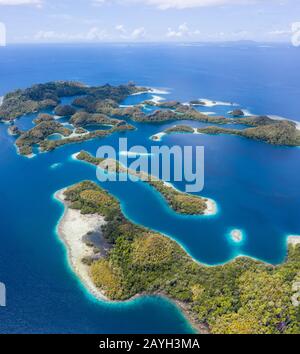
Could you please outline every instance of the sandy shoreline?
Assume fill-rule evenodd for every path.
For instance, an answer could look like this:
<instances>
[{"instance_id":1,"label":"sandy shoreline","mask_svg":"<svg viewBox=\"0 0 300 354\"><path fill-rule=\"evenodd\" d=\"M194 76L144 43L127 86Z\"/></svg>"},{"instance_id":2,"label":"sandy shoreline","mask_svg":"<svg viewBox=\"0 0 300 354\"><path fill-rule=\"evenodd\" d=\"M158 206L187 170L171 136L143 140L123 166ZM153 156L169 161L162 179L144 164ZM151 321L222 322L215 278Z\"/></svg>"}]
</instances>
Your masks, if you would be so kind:
<instances>
[{"instance_id":1,"label":"sandy shoreline","mask_svg":"<svg viewBox=\"0 0 300 354\"><path fill-rule=\"evenodd\" d=\"M161 132L156 134L155 134L149 137L150 140L155 141L161 141L162 139L166 134L167 133Z\"/></svg>"},{"instance_id":2,"label":"sandy shoreline","mask_svg":"<svg viewBox=\"0 0 300 354\"><path fill-rule=\"evenodd\" d=\"M212 216L217 214L218 212L218 210L217 203L212 199L200 196L200 198L207 200L206 201L206 209L203 214L205 216ZM174 189L175 190L181 193L185 193L176 188L173 184L169 182L163 181L164 185Z\"/></svg>"},{"instance_id":3,"label":"sandy shoreline","mask_svg":"<svg viewBox=\"0 0 300 354\"><path fill-rule=\"evenodd\" d=\"M300 235L290 235L287 237L287 241L289 245L290 244L294 246L298 244L300 244Z\"/></svg>"},{"instance_id":4,"label":"sandy shoreline","mask_svg":"<svg viewBox=\"0 0 300 354\"><path fill-rule=\"evenodd\" d=\"M79 210L70 209L64 199L63 193L65 189L62 189L55 193L55 198L59 201L64 204L65 210L57 228L57 233L67 248L68 260L73 270L80 279L89 292L98 299L103 300L109 300L94 284L91 279L89 272L89 266L81 262L82 258L94 255L93 254L93 249L85 244L82 239L87 233L98 229L105 224L104 218L97 214L93 215L82 215Z\"/></svg>"},{"instance_id":5,"label":"sandy shoreline","mask_svg":"<svg viewBox=\"0 0 300 354\"><path fill-rule=\"evenodd\" d=\"M243 234L242 230L236 229L232 229L229 234L233 242L238 243L242 241L244 237Z\"/></svg>"},{"instance_id":6,"label":"sandy shoreline","mask_svg":"<svg viewBox=\"0 0 300 354\"><path fill-rule=\"evenodd\" d=\"M98 229L105 224L104 218L97 214L93 215L82 215L79 210L70 209L65 201L63 193L66 189L63 189L56 192L53 197L64 205L64 213L57 227L57 233L67 249L68 260L71 267L89 293L95 297L96 299L113 303L118 303L132 301L143 296L153 296L157 295L165 297L170 301L176 304L193 328L199 333L208 333L208 329L204 325L199 323L194 315L190 310L189 305L177 300L171 298L162 293L150 294L146 293L138 294L128 300L122 301L112 301L98 288L94 284L90 276L89 270L89 266L81 262L83 257L87 257L93 255L93 249L85 244L82 238L90 231L100 230ZM287 243L290 244L295 245L300 243L300 235L291 235L287 237ZM216 203L212 200L208 200L210 206L210 210L216 211Z\"/></svg>"},{"instance_id":7,"label":"sandy shoreline","mask_svg":"<svg viewBox=\"0 0 300 354\"><path fill-rule=\"evenodd\" d=\"M204 213L204 215L208 216L212 216L217 214L218 213L218 209L217 204L213 199L205 198L206 200L206 209Z\"/></svg>"},{"instance_id":8,"label":"sandy shoreline","mask_svg":"<svg viewBox=\"0 0 300 354\"><path fill-rule=\"evenodd\" d=\"M105 224L104 218L97 214L93 215L82 215L79 210L70 209L65 201L63 193L67 188L55 192L54 198L64 205L64 213L57 227L57 233L63 243L67 249L68 261L73 271L79 278L81 282L91 295L95 297L96 299L112 303L124 303L133 301L144 296L161 296L166 298L177 306L190 324L198 333L207 333L203 325L198 323L188 307L188 305L182 302L171 298L161 293L152 294L146 293L137 294L128 300L120 301L115 301L108 299L102 291L95 286L90 276L89 270L89 266L81 262L82 258L93 255L92 247L87 246L82 239L87 232L96 230L104 224Z\"/></svg>"}]
</instances>

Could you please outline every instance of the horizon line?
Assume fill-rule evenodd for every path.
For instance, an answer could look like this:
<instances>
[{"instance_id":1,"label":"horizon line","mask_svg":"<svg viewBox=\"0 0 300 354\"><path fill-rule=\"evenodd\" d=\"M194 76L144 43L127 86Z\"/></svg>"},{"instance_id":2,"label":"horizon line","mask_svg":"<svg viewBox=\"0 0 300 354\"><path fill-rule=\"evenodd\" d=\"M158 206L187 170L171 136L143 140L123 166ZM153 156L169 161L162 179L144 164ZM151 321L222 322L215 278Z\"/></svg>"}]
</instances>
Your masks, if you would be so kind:
<instances>
[{"instance_id":1,"label":"horizon line","mask_svg":"<svg viewBox=\"0 0 300 354\"><path fill-rule=\"evenodd\" d=\"M292 47L292 43L289 41L266 41L244 40L228 40L226 41L178 41L174 42L170 41L144 41L134 42L128 41L124 42L120 41L121 42L115 41L108 41L88 42L84 41L56 42L7 42L5 46L1 46L4 48L8 46L17 45L79 45L77 44L84 45L99 45L103 44L132 45L139 45L143 44L143 45L147 44L151 45L155 44L182 45L205 44L266 44L275 45L290 44Z\"/></svg>"}]
</instances>

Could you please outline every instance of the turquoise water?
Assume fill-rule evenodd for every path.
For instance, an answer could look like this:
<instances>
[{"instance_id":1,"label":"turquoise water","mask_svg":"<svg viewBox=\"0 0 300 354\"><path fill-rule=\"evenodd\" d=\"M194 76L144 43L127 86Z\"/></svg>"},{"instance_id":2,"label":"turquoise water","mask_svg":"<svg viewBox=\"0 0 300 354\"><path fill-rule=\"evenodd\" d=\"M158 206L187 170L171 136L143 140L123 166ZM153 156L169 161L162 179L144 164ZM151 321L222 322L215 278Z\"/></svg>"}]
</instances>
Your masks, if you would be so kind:
<instances>
[{"instance_id":1,"label":"turquoise water","mask_svg":"<svg viewBox=\"0 0 300 354\"><path fill-rule=\"evenodd\" d=\"M7 286L7 307L0 309L1 332L15 332L146 333L184 333L192 330L175 306L163 298L147 297L123 304L109 304L96 301L83 288L67 264L65 249L57 237L55 229L63 207L52 198L55 191L84 179L96 180L95 169L91 166L72 160L70 155L84 148L94 154L101 143L116 146L118 137L128 137L130 146L158 144L149 140L150 136L174 124L135 124L138 130L126 133L115 134L107 138L68 146L28 159L17 155L13 145L15 138L7 134L7 125L0 124L1 153L0 158L0 210L1 220L0 279ZM300 234L300 191L299 187L300 149L272 146L238 137L225 135L215 136L178 134L165 137L163 143L169 145L203 145L205 149L205 187L201 194L217 201L219 209L217 216L207 217L181 216L173 212L153 189L142 183L117 183L107 182L101 184L120 200L124 213L135 222L162 232L176 240L197 260L210 265L223 263L238 255L247 255L276 264L283 261L286 254L286 234ZM90 84L120 84L134 79L138 84L168 89L171 94L158 96L184 101L205 97L215 100L238 103L242 108L258 114L274 114L300 121L300 113L298 105L300 72L299 49L279 47L269 48L252 48L251 52L243 48L181 47L149 47L87 46L84 51L79 46L17 47L0 48L0 95L10 90L35 83L58 79L80 80ZM244 230L245 238L242 243L235 243L227 236L232 228ZM227 114L231 106L216 106L203 109L216 114ZM35 115L27 115L18 122L24 130L30 128ZM131 96L123 104L134 104L149 96ZM177 188L184 189L183 183L173 183ZM194 126L205 126L193 121Z\"/></svg>"},{"instance_id":2,"label":"turquoise water","mask_svg":"<svg viewBox=\"0 0 300 354\"><path fill-rule=\"evenodd\" d=\"M53 141L57 140L61 140L62 139L62 135L60 134L53 134L51 135L50 135L46 138L49 140L55 140Z\"/></svg>"}]
</instances>

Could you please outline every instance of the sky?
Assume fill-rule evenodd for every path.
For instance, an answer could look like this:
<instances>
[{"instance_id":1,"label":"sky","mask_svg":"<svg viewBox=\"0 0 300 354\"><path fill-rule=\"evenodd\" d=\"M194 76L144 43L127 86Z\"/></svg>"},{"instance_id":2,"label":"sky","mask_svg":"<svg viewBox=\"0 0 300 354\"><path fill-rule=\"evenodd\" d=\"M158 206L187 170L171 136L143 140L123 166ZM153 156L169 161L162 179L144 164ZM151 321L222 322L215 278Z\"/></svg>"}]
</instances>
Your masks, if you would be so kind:
<instances>
[{"instance_id":1,"label":"sky","mask_svg":"<svg viewBox=\"0 0 300 354\"><path fill-rule=\"evenodd\" d=\"M0 32L6 28L6 35L7 43L108 42L219 42L228 41L251 40L262 42L290 42L294 30L300 27L300 0L294 0L72 0L0 0Z\"/></svg>"}]
</instances>

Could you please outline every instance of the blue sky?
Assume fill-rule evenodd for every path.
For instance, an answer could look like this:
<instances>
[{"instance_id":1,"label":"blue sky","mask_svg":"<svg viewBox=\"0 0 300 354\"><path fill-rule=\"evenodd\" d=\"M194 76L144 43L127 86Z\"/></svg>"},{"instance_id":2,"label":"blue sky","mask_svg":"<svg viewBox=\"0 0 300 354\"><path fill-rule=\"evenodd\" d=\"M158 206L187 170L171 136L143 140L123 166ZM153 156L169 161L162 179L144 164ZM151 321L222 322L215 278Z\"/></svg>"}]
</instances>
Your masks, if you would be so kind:
<instances>
[{"instance_id":1,"label":"blue sky","mask_svg":"<svg viewBox=\"0 0 300 354\"><path fill-rule=\"evenodd\" d=\"M272 41L285 42L290 41L292 24L300 21L300 0L294 0L72 0L0 0L0 21L6 25L7 43L45 42L174 42L230 41L235 40L252 40L268 42Z\"/></svg>"}]
</instances>

